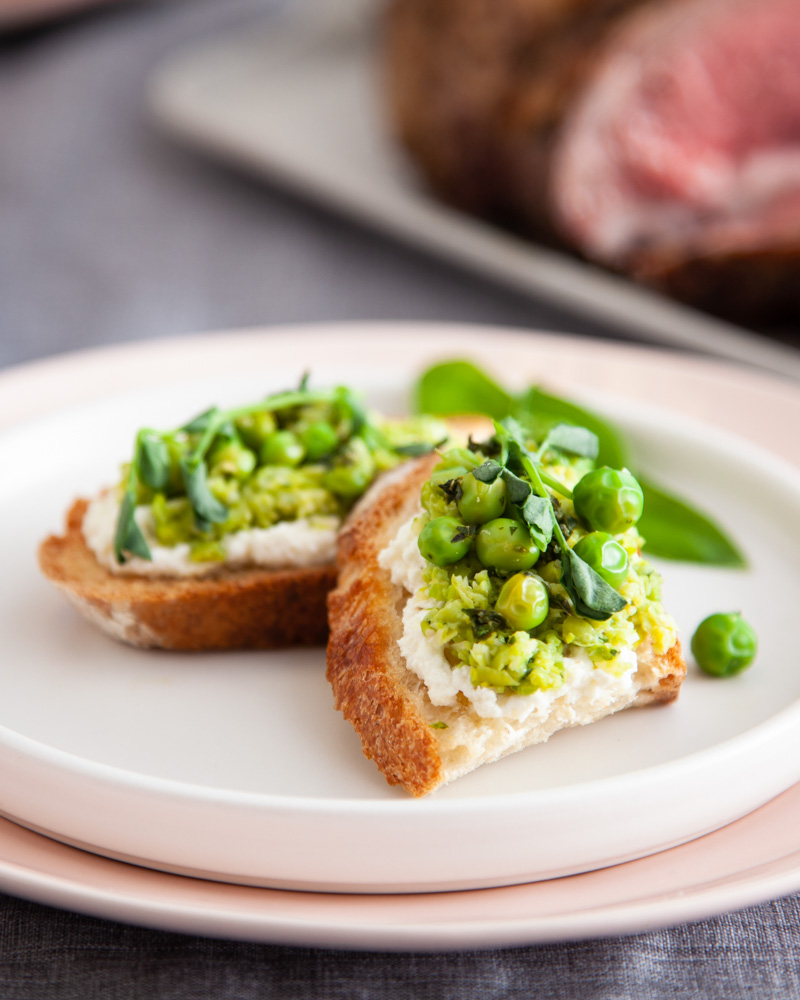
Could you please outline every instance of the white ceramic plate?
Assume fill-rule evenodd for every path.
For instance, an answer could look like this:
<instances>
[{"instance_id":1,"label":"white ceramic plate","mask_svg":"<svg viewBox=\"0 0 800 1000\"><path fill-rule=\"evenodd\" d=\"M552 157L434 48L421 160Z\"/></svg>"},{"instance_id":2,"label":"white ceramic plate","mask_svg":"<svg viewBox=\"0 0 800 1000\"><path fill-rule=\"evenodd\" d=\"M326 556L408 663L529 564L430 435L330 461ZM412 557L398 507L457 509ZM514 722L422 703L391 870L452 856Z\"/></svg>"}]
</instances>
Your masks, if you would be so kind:
<instances>
[{"instance_id":1,"label":"white ceramic plate","mask_svg":"<svg viewBox=\"0 0 800 1000\"><path fill-rule=\"evenodd\" d=\"M793 349L676 304L601 270L509 235L431 199L389 134L381 103L382 85L371 18L345 17L346 5L306 2L260 24L249 25L236 36L214 40L170 57L151 83L151 103L156 119L172 133L206 152L287 185L302 194L382 229L421 248L575 313L656 342L686 346L800 377L800 355Z\"/></svg>"},{"instance_id":2,"label":"white ceramic plate","mask_svg":"<svg viewBox=\"0 0 800 1000\"><path fill-rule=\"evenodd\" d=\"M5 539L0 605L4 697L0 709L0 803L5 813L58 838L156 867L240 882L309 889L401 892L508 884L587 870L659 850L711 830L759 806L800 779L796 658L786 653L780 633L800 588L795 572L800 539L784 527L799 520L800 482L796 470L742 440L630 397L697 398L687 408L708 406L734 428L752 400L751 435L764 423L767 444L794 454L799 393L787 383L680 358L559 337L446 327L368 327L236 334L107 350L33 365L2 377L6 422L38 407L54 411L9 427L0 440L0 465L18 470L0 486L0 517L15 528ZM331 705L321 650L188 656L131 650L102 636L77 617L36 572L33 554L39 538L58 525L71 497L112 480L140 422L170 426L212 402L238 401L293 382L311 358L319 385L346 378L388 411L399 410L412 377L435 357L470 354L521 385L544 381L602 405L628 426L643 466L707 507L739 537L752 563L747 573L670 565L666 598L686 637L705 613L742 606L763 637L758 666L727 684L692 673L677 706L621 715L486 767L421 803L387 787ZM524 832L525 851L487 852L484 846L509 829ZM96 398L72 406L85 393Z\"/></svg>"}]
</instances>

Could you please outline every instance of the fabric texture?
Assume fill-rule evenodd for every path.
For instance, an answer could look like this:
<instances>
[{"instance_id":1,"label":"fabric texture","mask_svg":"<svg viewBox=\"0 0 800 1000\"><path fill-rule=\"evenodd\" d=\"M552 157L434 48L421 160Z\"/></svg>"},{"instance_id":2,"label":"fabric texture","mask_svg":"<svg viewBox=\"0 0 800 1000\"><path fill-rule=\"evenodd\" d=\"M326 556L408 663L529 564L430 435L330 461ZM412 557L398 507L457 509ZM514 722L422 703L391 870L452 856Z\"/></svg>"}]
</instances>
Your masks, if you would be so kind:
<instances>
[{"instance_id":1,"label":"fabric texture","mask_svg":"<svg viewBox=\"0 0 800 1000\"><path fill-rule=\"evenodd\" d=\"M189 152L154 128L146 109L145 88L152 70L174 50L278 14L268 0L185 0L171 3L119 2L78 17L0 38L0 354L0 366L101 344L252 325L344 319L436 319L522 326L609 336L614 332L509 292L402 246L348 220ZM428 1000L567 1000L729 1000L741 997L775 1000L800 996L800 897L795 896L702 922L630 937L452 954L388 954L326 951L209 939L128 926L4 896L0 898L0 999L5 1000L197 1000L380 998Z\"/></svg>"}]
</instances>

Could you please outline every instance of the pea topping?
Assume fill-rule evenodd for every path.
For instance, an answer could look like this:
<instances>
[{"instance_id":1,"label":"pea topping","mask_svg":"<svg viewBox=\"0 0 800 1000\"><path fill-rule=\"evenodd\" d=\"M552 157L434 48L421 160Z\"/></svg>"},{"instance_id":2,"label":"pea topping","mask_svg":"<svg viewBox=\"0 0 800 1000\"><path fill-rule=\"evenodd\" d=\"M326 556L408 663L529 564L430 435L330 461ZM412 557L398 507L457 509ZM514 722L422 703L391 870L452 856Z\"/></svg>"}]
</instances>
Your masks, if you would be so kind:
<instances>
[{"instance_id":1,"label":"pea topping","mask_svg":"<svg viewBox=\"0 0 800 1000\"><path fill-rule=\"evenodd\" d=\"M517 573L506 581L501 590L494 609L502 615L513 629L527 631L534 629L546 619L549 609L549 597L547 588L541 579L528 573Z\"/></svg>"},{"instance_id":2,"label":"pea topping","mask_svg":"<svg viewBox=\"0 0 800 1000\"><path fill-rule=\"evenodd\" d=\"M360 496L372 481L376 473L375 461L367 446L362 439L353 437L337 458L334 465L325 475L324 484L335 495L348 499Z\"/></svg>"},{"instance_id":3,"label":"pea topping","mask_svg":"<svg viewBox=\"0 0 800 1000\"><path fill-rule=\"evenodd\" d=\"M300 439L306 451L307 459L311 461L316 461L331 454L339 446L339 437L333 426L326 421L316 421L305 428L300 435Z\"/></svg>"},{"instance_id":4,"label":"pea topping","mask_svg":"<svg viewBox=\"0 0 800 1000\"><path fill-rule=\"evenodd\" d=\"M510 518L499 517L491 520L482 526L478 533L476 541L476 552L479 560L485 567L506 570L523 570L532 568L540 556L539 550L531 538L527 525Z\"/></svg>"},{"instance_id":5,"label":"pea topping","mask_svg":"<svg viewBox=\"0 0 800 1000\"><path fill-rule=\"evenodd\" d=\"M618 470L602 467L584 475L573 490L573 499L576 512L591 530L617 534L634 525L640 518L643 510L644 500L641 486L627 469Z\"/></svg>"},{"instance_id":6,"label":"pea topping","mask_svg":"<svg viewBox=\"0 0 800 1000\"><path fill-rule=\"evenodd\" d=\"M440 567L449 566L463 559L468 553L472 544L472 536L466 525L453 517L443 516L429 521L419 533L418 545L422 557Z\"/></svg>"},{"instance_id":7,"label":"pea topping","mask_svg":"<svg viewBox=\"0 0 800 1000\"><path fill-rule=\"evenodd\" d=\"M703 620L698 627L691 640L691 651L698 665L705 673L720 677L732 676L744 670L752 663L757 651L757 636L752 626L742 618L739 612L733 613L715 613Z\"/></svg>"},{"instance_id":8,"label":"pea topping","mask_svg":"<svg viewBox=\"0 0 800 1000\"><path fill-rule=\"evenodd\" d=\"M294 467L299 466L305 456L305 449L297 436L289 430L278 431L266 438L261 449L261 460L264 464Z\"/></svg>"},{"instance_id":9,"label":"pea topping","mask_svg":"<svg viewBox=\"0 0 800 1000\"><path fill-rule=\"evenodd\" d=\"M574 547L576 554L587 563L605 580L613 587L618 589L627 577L629 562L627 551L607 533L598 531L587 535L581 539Z\"/></svg>"},{"instance_id":10,"label":"pea topping","mask_svg":"<svg viewBox=\"0 0 800 1000\"><path fill-rule=\"evenodd\" d=\"M506 485L504 480L499 477L490 483L483 482L477 479L470 473L461 478L461 495L457 503L458 509L464 521L470 524L482 524L503 515L506 504Z\"/></svg>"}]
</instances>

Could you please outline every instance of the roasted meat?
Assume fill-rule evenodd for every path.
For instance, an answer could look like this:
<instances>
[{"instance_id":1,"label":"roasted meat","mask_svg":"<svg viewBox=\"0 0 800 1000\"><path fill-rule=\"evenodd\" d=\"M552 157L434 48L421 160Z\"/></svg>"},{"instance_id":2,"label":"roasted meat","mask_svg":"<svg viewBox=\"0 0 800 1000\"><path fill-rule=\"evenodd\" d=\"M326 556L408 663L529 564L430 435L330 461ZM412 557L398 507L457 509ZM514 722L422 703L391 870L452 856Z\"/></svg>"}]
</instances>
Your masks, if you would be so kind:
<instances>
[{"instance_id":1,"label":"roasted meat","mask_svg":"<svg viewBox=\"0 0 800 1000\"><path fill-rule=\"evenodd\" d=\"M390 105L397 131L439 194L455 204L541 238L562 242L586 257L721 312L755 317L800 312L800 0L394 0L387 19L386 58Z\"/></svg>"}]
</instances>

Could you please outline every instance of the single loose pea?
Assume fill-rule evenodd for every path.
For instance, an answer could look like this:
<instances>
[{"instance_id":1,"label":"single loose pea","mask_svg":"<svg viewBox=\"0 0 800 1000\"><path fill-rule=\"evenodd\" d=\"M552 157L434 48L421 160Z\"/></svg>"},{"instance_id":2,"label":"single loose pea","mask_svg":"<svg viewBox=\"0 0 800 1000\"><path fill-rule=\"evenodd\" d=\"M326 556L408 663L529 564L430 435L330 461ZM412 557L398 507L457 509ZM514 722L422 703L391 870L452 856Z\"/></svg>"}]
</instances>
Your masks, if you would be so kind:
<instances>
[{"instance_id":1,"label":"single loose pea","mask_svg":"<svg viewBox=\"0 0 800 1000\"><path fill-rule=\"evenodd\" d=\"M614 588L619 588L626 578L628 571L629 561L627 552L609 533L597 531L589 534L582 538L574 547L575 553L588 564L607 582Z\"/></svg>"},{"instance_id":2,"label":"single loose pea","mask_svg":"<svg viewBox=\"0 0 800 1000\"><path fill-rule=\"evenodd\" d=\"M491 483L486 483L477 479L471 473L461 478L462 494L457 503L459 512L464 520L470 524L481 524L502 516L505 509L506 499L506 485L503 479L499 476Z\"/></svg>"},{"instance_id":3,"label":"single loose pea","mask_svg":"<svg viewBox=\"0 0 800 1000\"><path fill-rule=\"evenodd\" d=\"M641 486L627 469L618 470L607 467L602 467L584 475L573 490L573 500L576 512L591 530L617 534L634 525L640 518L643 510L644 500Z\"/></svg>"},{"instance_id":4,"label":"single loose pea","mask_svg":"<svg viewBox=\"0 0 800 1000\"><path fill-rule=\"evenodd\" d=\"M492 520L483 525L478 533L476 541L476 552L480 561L485 567L509 570L521 570L530 569L538 560L540 553L532 539L526 525L510 518L501 517Z\"/></svg>"},{"instance_id":5,"label":"single loose pea","mask_svg":"<svg viewBox=\"0 0 800 1000\"><path fill-rule=\"evenodd\" d=\"M549 609L549 596L547 588L541 579L528 573L517 573L506 581L501 590L494 609L503 616L512 628L527 631L537 627L546 619Z\"/></svg>"},{"instance_id":6,"label":"single loose pea","mask_svg":"<svg viewBox=\"0 0 800 1000\"><path fill-rule=\"evenodd\" d=\"M748 667L756 656L758 642L755 631L751 625L743 619L739 612L733 613L715 613L703 620L698 627L691 640L691 651L698 665L704 672L714 676L723 677L733 676Z\"/></svg>"},{"instance_id":7,"label":"single loose pea","mask_svg":"<svg viewBox=\"0 0 800 1000\"><path fill-rule=\"evenodd\" d=\"M305 450L301 442L293 432L284 429L271 435L262 444L260 457L263 464L296 467L302 462L305 455Z\"/></svg>"},{"instance_id":8,"label":"single loose pea","mask_svg":"<svg viewBox=\"0 0 800 1000\"><path fill-rule=\"evenodd\" d=\"M423 558L441 567L452 565L462 559L468 554L473 540L465 524L451 516L442 516L429 521L421 530L418 541L418 547Z\"/></svg>"},{"instance_id":9,"label":"single loose pea","mask_svg":"<svg viewBox=\"0 0 800 1000\"><path fill-rule=\"evenodd\" d=\"M315 461L332 453L339 446L339 437L333 426L326 421L317 421L304 428L299 438L306 450L307 456L310 461Z\"/></svg>"},{"instance_id":10,"label":"single loose pea","mask_svg":"<svg viewBox=\"0 0 800 1000\"><path fill-rule=\"evenodd\" d=\"M325 474L323 485L336 495L348 499L353 499L363 494L374 478L376 471L375 461L364 441L359 438L352 438L336 458L333 467Z\"/></svg>"}]
</instances>

